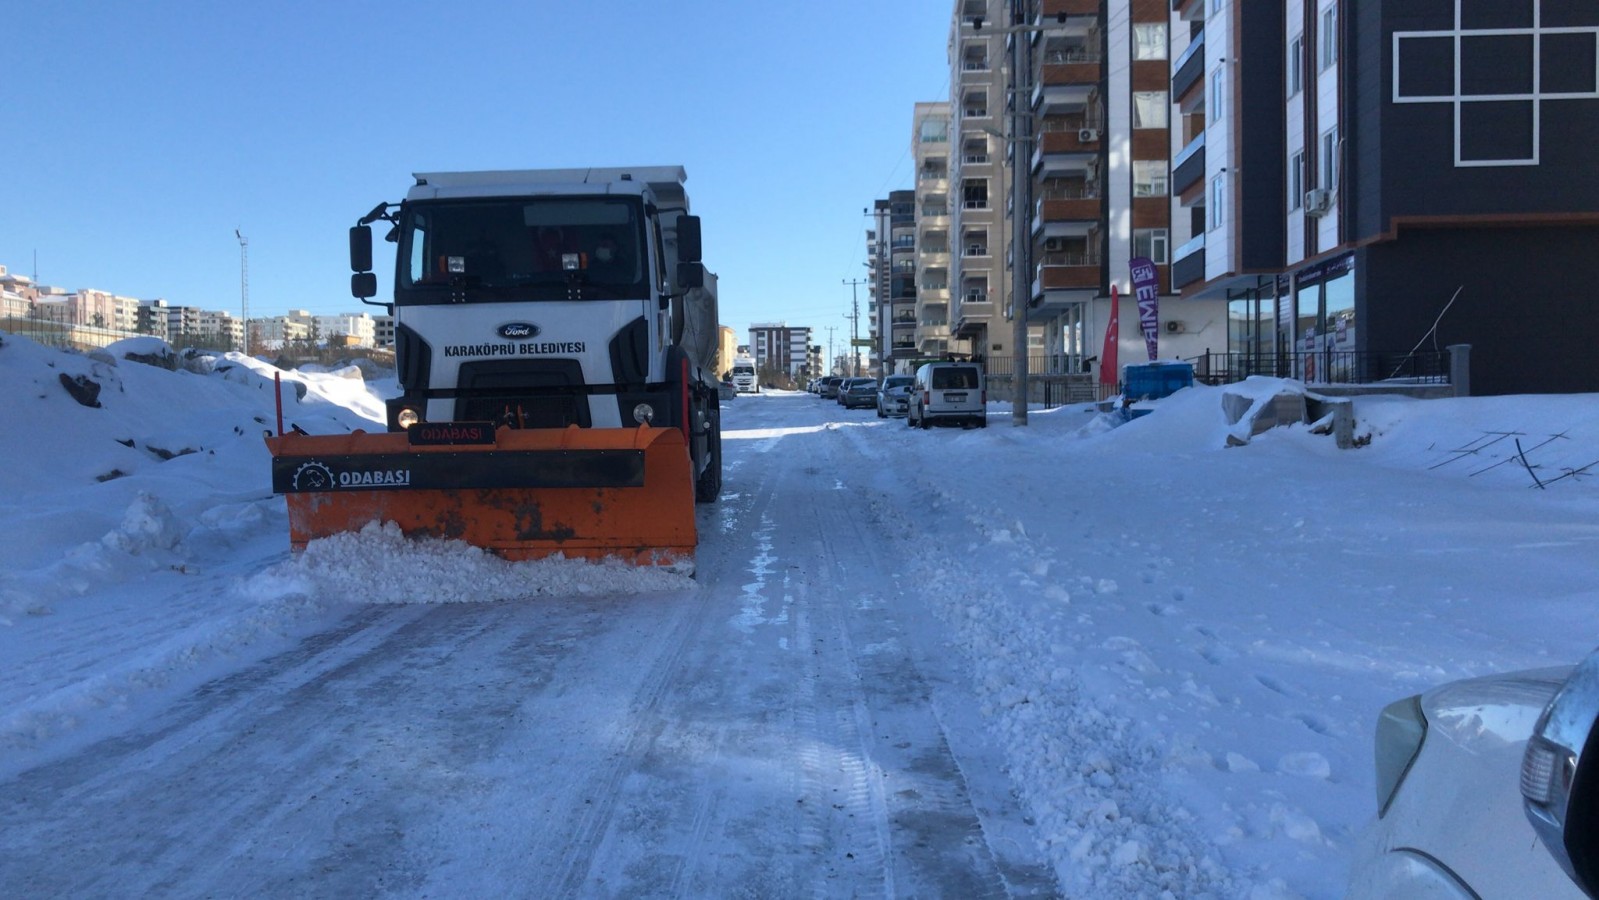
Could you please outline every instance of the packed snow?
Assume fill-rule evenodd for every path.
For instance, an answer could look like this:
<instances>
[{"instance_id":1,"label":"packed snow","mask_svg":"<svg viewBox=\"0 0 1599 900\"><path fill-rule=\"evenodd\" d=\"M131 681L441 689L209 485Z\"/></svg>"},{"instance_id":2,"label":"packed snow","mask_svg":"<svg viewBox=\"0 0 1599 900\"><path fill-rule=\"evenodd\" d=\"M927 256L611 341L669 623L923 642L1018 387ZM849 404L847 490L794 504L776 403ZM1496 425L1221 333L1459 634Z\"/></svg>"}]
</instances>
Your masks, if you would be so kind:
<instances>
[{"instance_id":1,"label":"packed snow","mask_svg":"<svg viewBox=\"0 0 1599 900\"><path fill-rule=\"evenodd\" d=\"M1304 390L1288 380L1181 391L1130 422L1087 405L1031 411L1028 428L1012 428L1005 404L991 404L988 429L921 431L801 393L768 392L724 404L726 483L721 504L699 510L702 560L698 576L557 559L512 564L453 542L416 543L378 525L290 554L282 499L271 496L263 433L275 429L280 377L285 421L315 433L381 428L382 399L396 390L391 373L366 367L281 371L255 358L177 354L158 341L136 341L85 356L0 334L0 515L0 796L48 776L51 782L227 679L399 608L497 610L601 601L618 617L685 597L729 604L705 642L738 642L783 627L774 649L821 638L822 607L835 604L893 624L840 649L865 700L810 733L866 750L818 767L865 793L864 808L895 809L894 779L917 774L893 752L893 728L946 745L1011 896L1038 893L1025 874L1035 860L1065 897L1341 897L1358 836L1373 816L1372 731L1383 704L1451 679L1575 662L1594 647L1599 582L1599 398L1589 395L1420 400L1371 394L1355 400L1355 448L1299 424L1252 434L1222 414L1224 391L1258 399ZM831 868L820 896L916 894L916 883L886 847L900 839L893 816L850 832L809 807L816 858ZM0 852L0 893L17 897L47 881L51 849L26 843L55 825L24 821ZM870 697L908 667L932 699L931 718L895 724ZM739 721L717 723L715 759L751 757L739 771L760 786L767 733ZM581 734L598 717L674 703L674 733L713 706L685 699L605 710L586 702L555 742ZM857 880L829 842L842 838L880 848L873 880ZM571 876L574 894L637 875L638 861ZM216 871L272 865L243 841L210 864ZM506 886L457 859L450 884L492 892ZM637 659L585 659L601 680L625 681ZM167 894L205 893L217 883L181 879L161 883ZM732 870L703 846L690 874ZM444 832L488 828L464 815L426 827ZM112 883L131 862L110 855L95 864ZM67 815L42 800L7 813ZM819 535L802 514L837 514ZM766 836L778 838L786 815L773 813ZM661 732L631 736L634 754ZM722 882L726 895L762 891ZM804 758L836 760L817 745ZM582 657L582 640L559 649Z\"/></svg>"}]
</instances>

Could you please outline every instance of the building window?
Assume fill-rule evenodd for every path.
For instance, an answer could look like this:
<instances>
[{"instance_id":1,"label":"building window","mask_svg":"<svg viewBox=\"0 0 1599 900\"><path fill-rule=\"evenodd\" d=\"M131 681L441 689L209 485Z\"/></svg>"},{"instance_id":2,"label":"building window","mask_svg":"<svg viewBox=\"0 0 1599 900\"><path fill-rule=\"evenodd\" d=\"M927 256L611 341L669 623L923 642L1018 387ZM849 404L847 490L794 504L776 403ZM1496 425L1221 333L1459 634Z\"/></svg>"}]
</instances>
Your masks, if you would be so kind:
<instances>
[{"instance_id":1,"label":"building window","mask_svg":"<svg viewBox=\"0 0 1599 900\"><path fill-rule=\"evenodd\" d=\"M1324 71L1337 62L1337 7L1335 3L1322 10L1320 24L1320 51L1319 68Z\"/></svg>"},{"instance_id":2,"label":"building window","mask_svg":"<svg viewBox=\"0 0 1599 900\"><path fill-rule=\"evenodd\" d=\"M1296 151L1290 158L1287 175L1288 181L1288 211L1298 210L1302 207L1305 190L1304 179L1304 151Z\"/></svg>"},{"instance_id":3,"label":"building window","mask_svg":"<svg viewBox=\"0 0 1599 900\"><path fill-rule=\"evenodd\" d=\"M1164 60L1168 58L1169 42L1166 22L1158 23L1134 23L1133 28L1133 59L1138 60Z\"/></svg>"},{"instance_id":4,"label":"building window","mask_svg":"<svg viewBox=\"0 0 1599 900\"><path fill-rule=\"evenodd\" d=\"M1225 186L1225 174L1218 174L1212 179L1210 187L1210 196L1207 204L1210 210L1210 230L1215 230L1221 227L1225 220L1224 198Z\"/></svg>"},{"instance_id":5,"label":"building window","mask_svg":"<svg viewBox=\"0 0 1599 900\"><path fill-rule=\"evenodd\" d=\"M1167 196L1169 192L1167 167L1165 161L1150 161L1136 160L1132 162L1133 182L1133 193L1135 197L1154 197Z\"/></svg>"},{"instance_id":6,"label":"building window","mask_svg":"<svg viewBox=\"0 0 1599 900\"><path fill-rule=\"evenodd\" d=\"M963 186L962 193L962 204L964 209L988 209L987 181L980 179L967 181Z\"/></svg>"},{"instance_id":7,"label":"building window","mask_svg":"<svg viewBox=\"0 0 1599 900\"><path fill-rule=\"evenodd\" d=\"M1155 265L1164 265L1168 263L1168 251L1169 237L1167 229L1135 229L1133 236L1133 257L1148 257Z\"/></svg>"},{"instance_id":8,"label":"building window","mask_svg":"<svg viewBox=\"0 0 1599 900\"><path fill-rule=\"evenodd\" d=\"M1209 120L1212 124L1222 120L1224 108L1225 68L1224 64L1218 66L1211 75L1211 95L1208 101L1210 112Z\"/></svg>"},{"instance_id":9,"label":"building window","mask_svg":"<svg viewBox=\"0 0 1599 900\"><path fill-rule=\"evenodd\" d=\"M1169 107L1168 93L1163 91L1156 92L1133 92L1133 128L1168 128Z\"/></svg>"},{"instance_id":10,"label":"building window","mask_svg":"<svg viewBox=\"0 0 1599 900\"><path fill-rule=\"evenodd\" d=\"M1321 156L1319 168L1319 187L1331 190L1337 188L1337 152L1338 138L1337 129L1335 128L1321 135Z\"/></svg>"},{"instance_id":11,"label":"building window","mask_svg":"<svg viewBox=\"0 0 1599 900\"><path fill-rule=\"evenodd\" d=\"M1303 51L1303 35L1296 35L1289 43L1288 51L1286 81L1286 96L1291 98L1299 94L1302 89Z\"/></svg>"}]
</instances>

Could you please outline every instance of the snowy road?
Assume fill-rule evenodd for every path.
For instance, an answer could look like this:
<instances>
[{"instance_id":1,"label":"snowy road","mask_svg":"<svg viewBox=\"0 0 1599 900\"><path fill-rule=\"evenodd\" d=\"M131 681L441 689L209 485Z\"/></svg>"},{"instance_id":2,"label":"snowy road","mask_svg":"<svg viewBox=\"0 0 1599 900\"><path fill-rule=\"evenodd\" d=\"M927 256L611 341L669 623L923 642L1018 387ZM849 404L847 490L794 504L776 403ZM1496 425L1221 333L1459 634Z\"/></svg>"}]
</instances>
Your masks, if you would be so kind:
<instances>
[{"instance_id":1,"label":"snowy road","mask_svg":"<svg viewBox=\"0 0 1599 900\"><path fill-rule=\"evenodd\" d=\"M207 375L107 363L10 342L0 347L0 381L13 384L23 428L0 428L0 481L0 897L846 897L1339 898L1374 808L1373 725L1384 704L1452 679L1574 662L1595 645L1599 408L1588 396L1357 400L1356 451L1295 425L1230 448L1220 388L1185 390L1122 428L1085 406L1037 412L1021 430L993 403L990 429L918 431L800 393L738 398L725 411L726 490L720 504L701 508L697 582L659 571L549 561L512 566L462 548L374 533L320 542L291 558L282 499L267 494L260 428L271 416L271 367L232 357ZM316 434L368 425L387 382L347 371L291 374L306 388L287 415ZM63 373L104 380L105 408L84 409L57 386ZM1270 379L1242 390L1293 390Z\"/></svg>"},{"instance_id":2,"label":"snowy road","mask_svg":"<svg viewBox=\"0 0 1599 900\"><path fill-rule=\"evenodd\" d=\"M982 726L974 698L919 590L895 590L901 543L863 485L882 471L901 426L865 430L830 403L792 396L780 402L743 400L729 418L727 488L721 505L702 509L698 588L636 595L437 605L361 606L291 649L205 685L136 728L25 773L0 794L0 881L27 896L675 896L679 897L1050 896L1056 887Z\"/></svg>"}]
</instances>

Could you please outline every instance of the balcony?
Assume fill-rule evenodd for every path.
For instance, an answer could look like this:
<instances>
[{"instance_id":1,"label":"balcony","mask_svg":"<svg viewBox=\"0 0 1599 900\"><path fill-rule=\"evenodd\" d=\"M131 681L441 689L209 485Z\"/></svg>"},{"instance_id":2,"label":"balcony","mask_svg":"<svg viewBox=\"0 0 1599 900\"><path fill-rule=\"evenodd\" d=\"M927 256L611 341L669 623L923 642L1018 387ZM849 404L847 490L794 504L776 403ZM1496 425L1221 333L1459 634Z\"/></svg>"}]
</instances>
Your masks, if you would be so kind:
<instances>
[{"instance_id":1,"label":"balcony","mask_svg":"<svg viewBox=\"0 0 1599 900\"><path fill-rule=\"evenodd\" d=\"M1202 131L1172 160L1171 193L1180 194L1204 178L1206 164L1205 135Z\"/></svg>"},{"instance_id":2,"label":"balcony","mask_svg":"<svg viewBox=\"0 0 1599 900\"><path fill-rule=\"evenodd\" d=\"M1062 14L1069 16L1098 16L1100 12L1100 6L1098 0L1043 0L1042 7L1040 11L1042 21L1047 23Z\"/></svg>"},{"instance_id":3,"label":"balcony","mask_svg":"<svg viewBox=\"0 0 1599 900\"><path fill-rule=\"evenodd\" d=\"M1203 77L1205 65L1204 31L1195 36L1185 51L1173 64L1170 97L1184 114L1194 112L1197 105L1203 105ZM1192 94L1198 93L1197 101Z\"/></svg>"},{"instance_id":4,"label":"balcony","mask_svg":"<svg viewBox=\"0 0 1599 900\"><path fill-rule=\"evenodd\" d=\"M1046 251L1037 265L1032 290L1034 297L1043 297L1045 302L1041 304L1035 304L1035 309L1048 307L1050 299L1047 294L1051 292L1068 292L1090 296L1099 289L1103 275L1103 268L1097 253L1086 249L1073 251ZM1062 298L1076 301L1078 297Z\"/></svg>"},{"instance_id":5,"label":"balcony","mask_svg":"<svg viewBox=\"0 0 1599 900\"><path fill-rule=\"evenodd\" d=\"M1187 285L1204 281L1206 267L1205 238L1203 233L1179 247L1174 253L1170 269L1171 286L1174 292Z\"/></svg>"},{"instance_id":6,"label":"balcony","mask_svg":"<svg viewBox=\"0 0 1599 900\"><path fill-rule=\"evenodd\" d=\"M955 320L950 332L953 337L968 339L979 336L982 332L995 317L995 304L985 298L982 302L963 301L957 305L955 312Z\"/></svg>"},{"instance_id":7,"label":"balcony","mask_svg":"<svg viewBox=\"0 0 1599 900\"><path fill-rule=\"evenodd\" d=\"M1090 183L1069 187L1045 189L1035 204L1034 217L1032 227L1035 233L1047 231L1051 236L1070 234L1084 234L1101 220L1104 208L1097 184Z\"/></svg>"}]
</instances>

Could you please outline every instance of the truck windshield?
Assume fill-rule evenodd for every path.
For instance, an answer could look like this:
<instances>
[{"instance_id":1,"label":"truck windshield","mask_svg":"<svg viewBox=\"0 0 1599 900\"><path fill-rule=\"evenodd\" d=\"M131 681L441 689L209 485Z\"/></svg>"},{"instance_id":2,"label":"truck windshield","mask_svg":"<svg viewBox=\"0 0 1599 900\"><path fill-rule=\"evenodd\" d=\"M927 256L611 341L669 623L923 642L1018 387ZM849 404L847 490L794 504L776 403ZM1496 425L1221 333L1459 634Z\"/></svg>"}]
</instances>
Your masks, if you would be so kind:
<instances>
[{"instance_id":1,"label":"truck windshield","mask_svg":"<svg viewBox=\"0 0 1599 900\"><path fill-rule=\"evenodd\" d=\"M649 291L641 205L635 197L554 197L427 201L407 205L400 220L398 298L399 302L445 302L464 292L467 300L501 300L646 297Z\"/></svg>"}]
</instances>

